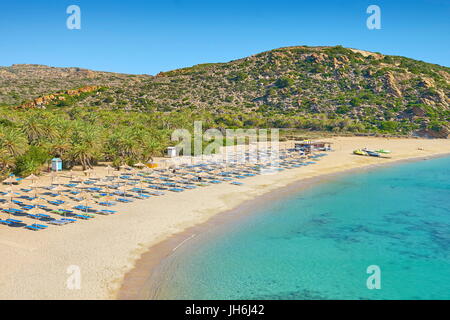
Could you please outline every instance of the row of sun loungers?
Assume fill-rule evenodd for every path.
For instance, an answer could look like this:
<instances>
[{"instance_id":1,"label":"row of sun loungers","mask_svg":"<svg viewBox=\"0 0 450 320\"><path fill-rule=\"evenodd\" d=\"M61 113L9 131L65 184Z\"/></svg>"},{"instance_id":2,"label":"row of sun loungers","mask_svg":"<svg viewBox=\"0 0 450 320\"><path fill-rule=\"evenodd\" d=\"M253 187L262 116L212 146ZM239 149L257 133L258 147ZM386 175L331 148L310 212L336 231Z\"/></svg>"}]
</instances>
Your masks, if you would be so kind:
<instances>
[{"instance_id":1,"label":"row of sun loungers","mask_svg":"<svg viewBox=\"0 0 450 320\"><path fill-rule=\"evenodd\" d=\"M64 184L55 183L41 188L45 191L38 196L29 194L36 190L29 188L20 188L21 192L9 193L0 192L0 195L6 195L15 199L10 199L10 203L18 207L2 209L4 213L16 216L21 216L35 220L40 222L28 225L20 220L10 219L0 220L0 224L12 227L22 227L35 231L45 230L49 225L62 226L82 220L91 220L97 215L105 215L116 214L115 210L98 209L91 206L82 204L85 199L82 195L88 193L96 199L92 203L104 207L111 207L119 203L129 203L139 200L149 199L154 196L164 196L164 191L178 193L204 186L225 183L240 186L244 183L237 181L258 175L264 172L278 171L312 165L326 154L317 154L310 157L313 161L306 161L301 157L293 158L291 153L281 154L279 163L275 166L269 163L242 165L238 162L230 161L229 165L225 166L221 163L216 162L193 165L184 165L169 173L165 170L157 169L153 173L143 172L129 172L114 176L110 175L102 179L93 177L83 181L72 180ZM60 206L66 205L66 201L57 198L61 196L80 203L69 208ZM27 212L35 208L46 210L50 214ZM37 199L43 200L41 204L31 204ZM4 203L9 201L0 198L0 203ZM59 215L61 218L55 218L49 214ZM102 200L106 196L109 200Z\"/></svg>"}]
</instances>

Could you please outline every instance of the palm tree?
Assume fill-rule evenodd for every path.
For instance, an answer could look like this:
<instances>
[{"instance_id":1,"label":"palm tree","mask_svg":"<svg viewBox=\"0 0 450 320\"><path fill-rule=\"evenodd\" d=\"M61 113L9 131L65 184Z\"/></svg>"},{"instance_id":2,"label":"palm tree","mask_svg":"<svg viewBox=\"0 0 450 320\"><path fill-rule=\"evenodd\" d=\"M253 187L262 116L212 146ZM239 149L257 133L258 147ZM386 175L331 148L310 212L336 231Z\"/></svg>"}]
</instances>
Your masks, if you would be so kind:
<instances>
[{"instance_id":1,"label":"palm tree","mask_svg":"<svg viewBox=\"0 0 450 320\"><path fill-rule=\"evenodd\" d=\"M4 149L7 155L14 157L17 157L24 154L28 150L28 145L26 137L18 130L12 127L0 127L0 149Z\"/></svg>"},{"instance_id":2,"label":"palm tree","mask_svg":"<svg viewBox=\"0 0 450 320\"><path fill-rule=\"evenodd\" d=\"M75 163L80 163L85 171L88 168L92 168L93 162L98 159L101 147L103 143L98 127L90 124L80 122L76 122L72 133L71 142L72 147L69 153L69 158Z\"/></svg>"}]
</instances>

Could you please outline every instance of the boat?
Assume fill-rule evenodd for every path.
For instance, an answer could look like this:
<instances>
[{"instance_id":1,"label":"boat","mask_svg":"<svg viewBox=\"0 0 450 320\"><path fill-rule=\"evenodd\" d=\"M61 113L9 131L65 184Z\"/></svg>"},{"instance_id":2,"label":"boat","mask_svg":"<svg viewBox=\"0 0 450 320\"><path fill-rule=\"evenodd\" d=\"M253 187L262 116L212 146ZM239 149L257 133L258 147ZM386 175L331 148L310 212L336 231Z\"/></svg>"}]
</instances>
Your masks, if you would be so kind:
<instances>
[{"instance_id":1,"label":"boat","mask_svg":"<svg viewBox=\"0 0 450 320\"><path fill-rule=\"evenodd\" d=\"M381 149L380 150L376 150L375 152L385 154L390 154L391 152L392 151Z\"/></svg>"},{"instance_id":2,"label":"boat","mask_svg":"<svg viewBox=\"0 0 450 320\"><path fill-rule=\"evenodd\" d=\"M366 152L368 156L376 157L380 157L380 154L377 152L369 150L365 150L365 152Z\"/></svg>"},{"instance_id":3,"label":"boat","mask_svg":"<svg viewBox=\"0 0 450 320\"><path fill-rule=\"evenodd\" d=\"M354 150L353 152L355 155L359 155L366 156L367 154L368 153L360 149L356 149L358 150Z\"/></svg>"}]
</instances>

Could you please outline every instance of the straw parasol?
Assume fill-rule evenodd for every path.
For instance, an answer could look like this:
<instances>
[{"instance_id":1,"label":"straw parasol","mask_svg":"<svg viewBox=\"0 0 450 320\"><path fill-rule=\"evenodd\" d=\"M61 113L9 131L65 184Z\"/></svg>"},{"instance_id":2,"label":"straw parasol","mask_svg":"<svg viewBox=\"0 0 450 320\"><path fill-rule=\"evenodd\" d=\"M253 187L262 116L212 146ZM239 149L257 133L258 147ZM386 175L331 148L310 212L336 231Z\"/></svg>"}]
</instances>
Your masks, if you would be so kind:
<instances>
[{"instance_id":1,"label":"straw parasol","mask_svg":"<svg viewBox=\"0 0 450 320\"><path fill-rule=\"evenodd\" d=\"M122 165L118 168L126 170L128 169L130 169L132 168L128 165L124 164L125 165Z\"/></svg>"},{"instance_id":2,"label":"straw parasol","mask_svg":"<svg viewBox=\"0 0 450 320\"><path fill-rule=\"evenodd\" d=\"M68 189L66 188L68 187L62 187L61 185L57 185L56 187L51 190L57 193L58 193L59 196L61 192Z\"/></svg>"},{"instance_id":3,"label":"straw parasol","mask_svg":"<svg viewBox=\"0 0 450 320\"><path fill-rule=\"evenodd\" d=\"M38 177L33 174L32 174L30 175L24 179L27 180L31 180L33 184L38 178Z\"/></svg>"},{"instance_id":4,"label":"straw parasol","mask_svg":"<svg viewBox=\"0 0 450 320\"><path fill-rule=\"evenodd\" d=\"M27 213L32 214L39 214L44 213L44 210L38 207L34 207L34 208L28 210Z\"/></svg>"},{"instance_id":5,"label":"straw parasol","mask_svg":"<svg viewBox=\"0 0 450 320\"><path fill-rule=\"evenodd\" d=\"M5 210L6 210L10 208L11 204L12 203L7 202L3 202L1 203L0 204L0 209L2 213L4 209ZM4 214L8 214L8 218L12 217L11 216L11 215L9 212Z\"/></svg>"},{"instance_id":6,"label":"straw parasol","mask_svg":"<svg viewBox=\"0 0 450 320\"><path fill-rule=\"evenodd\" d=\"M42 205L46 205L48 204L47 200L46 200L43 198L38 197L30 201L31 204L35 206Z\"/></svg>"},{"instance_id":7,"label":"straw parasol","mask_svg":"<svg viewBox=\"0 0 450 320\"><path fill-rule=\"evenodd\" d=\"M10 197L8 198L10 198L10 202L12 201L15 195L14 191L11 189L7 189L4 195L2 195L6 198Z\"/></svg>"},{"instance_id":8,"label":"straw parasol","mask_svg":"<svg viewBox=\"0 0 450 320\"><path fill-rule=\"evenodd\" d=\"M114 168L113 168L109 165L106 167L107 175L108 176L112 175L111 174L114 170Z\"/></svg>"},{"instance_id":9,"label":"straw parasol","mask_svg":"<svg viewBox=\"0 0 450 320\"><path fill-rule=\"evenodd\" d=\"M90 174L94 171L90 168L87 169L82 172L84 172L86 176L90 176Z\"/></svg>"},{"instance_id":10,"label":"straw parasol","mask_svg":"<svg viewBox=\"0 0 450 320\"><path fill-rule=\"evenodd\" d=\"M15 182L17 182L17 179L13 176L9 176L8 178L3 181L3 183L5 183L11 185Z\"/></svg>"},{"instance_id":11,"label":"straw parasol","mask_svg":"<svg viewBox=\"0 0 450 320\"><path fill-rule=\"evenodd\" d=\"M135 164L134 163L134 167L141 168L146 167L146 165L140 162L139 162Z\"/></svg>"}]
</instances>

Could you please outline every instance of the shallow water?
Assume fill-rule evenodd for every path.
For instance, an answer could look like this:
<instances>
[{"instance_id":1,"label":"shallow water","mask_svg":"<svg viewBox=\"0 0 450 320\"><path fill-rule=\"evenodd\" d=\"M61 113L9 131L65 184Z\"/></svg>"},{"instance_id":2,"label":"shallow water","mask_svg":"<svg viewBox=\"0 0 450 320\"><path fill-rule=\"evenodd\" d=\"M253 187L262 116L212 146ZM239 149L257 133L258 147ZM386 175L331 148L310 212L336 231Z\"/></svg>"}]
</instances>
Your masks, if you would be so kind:
<instances>
[{"instance_id":1,"label":"shallow water","mask_svg":"<svg viewBox=\"0 0 450 320\"><path fill-rule=\"evenodd\" d=\"M161 299L450 299L450 158L441 158L375 169L367 172L346 175L295 193L278 201L273 202L247 217L234 222L226 227L226 232L220 228L205 235L198 236L180 249L166 262L156 298ZM381 289L368 290L366 282L368 277L367 268L371 265L379 266L381 273L380 281Z\"/></svg>"}]
</instances>

